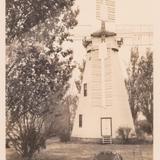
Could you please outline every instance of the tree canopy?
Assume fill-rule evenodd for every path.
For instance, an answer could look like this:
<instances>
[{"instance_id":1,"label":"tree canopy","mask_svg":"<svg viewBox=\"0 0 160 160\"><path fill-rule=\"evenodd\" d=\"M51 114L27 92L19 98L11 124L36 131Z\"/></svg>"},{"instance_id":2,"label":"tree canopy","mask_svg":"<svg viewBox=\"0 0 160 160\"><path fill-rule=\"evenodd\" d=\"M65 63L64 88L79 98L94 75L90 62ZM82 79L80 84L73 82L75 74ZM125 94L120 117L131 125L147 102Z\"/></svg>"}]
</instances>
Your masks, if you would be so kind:
<instances>
[{"instance_id":1,"label":"tree canopy","mask_svg":"<svg viewBox=\"0 0 160 160\"><path fill-rule=\"evenodd\" d=\"M153 129L153 54L151 50L149 49L146 50L146 55L140 57L139 54L138 48L134 48L131 52L130 65L127 70L128 75L128 79L126 79L126 85L129 97L129 101L133 118L135 123L138 119L138 113L141 112L145 117L151 128L152 131Z\"/></svg>"},{"instance_id":2,"label":"tree canopy","mask_svg":"<svg viewBox=\"0 0 160 160\"><path fill-rule=\"evenodd\" d=\"M16 150L24 157L31 158L35 152L45 145L43 144L47 138L43 127L45 119L49 113L53 113L58 105L56 104L61 102L69 86L69 80L71 76L74 65L72 61L73 59L73 52L69 48L65 49L63 43L67 41L71 41L70 35L70 31L77 23L76 17L78 14L78 10L73 8L74 4L74 0L27 0L29 1L21 0L6 0L6 41L7 47L6 52L7 56L6 71L6 96L7 134Z\"/></svg>"},{"instance_id":3,"label":"tree canopy","mask_svg":"<svg viewBox=\"0 0 160 160\"><path fill-rule=\"evenodd\" d=\"M39 24L43 24L52 22L53 31L55 26L56 27L59 22L62 22L62 26L67 29L71 28L77 24L77 22L74 17L76 16L77 12L77 10L72 10L72 6L74 5L74 0L26 0L28 1L22 0L6 0L6 32L7 38L6 36L7 43L8 43L12 42L15 38L19 38L27 32L28 32L32 29Z\"/></svg>"}]
</instances>

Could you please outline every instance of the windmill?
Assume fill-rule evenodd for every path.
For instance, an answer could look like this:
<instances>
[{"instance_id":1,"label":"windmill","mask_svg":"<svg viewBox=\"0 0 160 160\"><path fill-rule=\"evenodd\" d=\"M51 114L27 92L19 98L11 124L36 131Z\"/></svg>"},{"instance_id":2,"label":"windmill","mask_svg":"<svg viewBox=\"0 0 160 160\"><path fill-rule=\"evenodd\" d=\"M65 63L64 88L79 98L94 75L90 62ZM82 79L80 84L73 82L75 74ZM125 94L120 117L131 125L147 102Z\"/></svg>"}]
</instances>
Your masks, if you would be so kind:
<instances>
[{"instance_id":1,"label":"windmill","mask_svg":"<svg viewBox=\"0 0 160 160\"><path fill-rule=\"evenodd\" d=\"M121 71L118 52L118 47L116 39L116 33L112 32L106 30L105 24L110 20L109 16L108 5L107 0L103 0L105 1L101 1L100 9L100 13L101 29L98 31L91 34L90 39L84 39L83 43L86 49L87 54L85 70L84 73L81 93L79 99L79 105L77 110L72 133L72 139L76 139L96 141L96 142L102 140L103 143L112 143L112 140L116 138L119 127L128 127L132 129L132 132L134 132L134 126L132 117L129 105L127 92L125 86L123 77Z\"/></svg>"}]
</instances>

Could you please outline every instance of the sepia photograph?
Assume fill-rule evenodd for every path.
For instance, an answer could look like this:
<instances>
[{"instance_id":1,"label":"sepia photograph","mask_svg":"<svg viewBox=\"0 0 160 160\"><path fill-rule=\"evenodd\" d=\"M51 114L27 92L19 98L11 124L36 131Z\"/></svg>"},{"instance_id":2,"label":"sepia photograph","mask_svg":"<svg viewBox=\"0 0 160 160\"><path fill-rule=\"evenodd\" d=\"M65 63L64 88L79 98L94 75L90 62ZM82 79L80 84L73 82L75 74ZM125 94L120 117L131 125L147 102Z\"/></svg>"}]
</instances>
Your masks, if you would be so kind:
<instances>
[{"instance_id":1,"label":"sepia photograph","mask_svg":"<svg viewBox=\"0 0 160 160\"><path fill-rule=\"evenodd\" d=\"M153 76L154 30L151 7L153 2L150 0L82 0L5 0L5 148L6 160L153 160L154 127L154 93Z\"/></svg>"}]
</instances>

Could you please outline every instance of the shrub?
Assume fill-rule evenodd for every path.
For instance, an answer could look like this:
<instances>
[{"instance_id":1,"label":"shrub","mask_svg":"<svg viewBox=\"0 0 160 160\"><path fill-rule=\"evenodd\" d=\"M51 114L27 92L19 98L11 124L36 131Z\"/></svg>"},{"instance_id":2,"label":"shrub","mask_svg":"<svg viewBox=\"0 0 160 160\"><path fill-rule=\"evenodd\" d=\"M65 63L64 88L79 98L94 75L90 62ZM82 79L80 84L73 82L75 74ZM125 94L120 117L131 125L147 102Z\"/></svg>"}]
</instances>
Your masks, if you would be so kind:
<instances>
[{"instance_id":1,"label":"shrub","mask_svg":"<svg viewBox=\"0 0 160 160\"><path fill-rule=\"evenodd\" d=\"M92 160L123 160L122 156L120 154L111 152L109 151L105 152L100 152L99 154L95 155L94 159Z\"/></svg>"},{"instance_id":2,"label":"shrub","mask_svg":"<svg viewBox=\"0 0 160 160\"><path fill-rule=\"evenodd\" d=\"M137 127L136 129L137 139L140 140L144 140L145 139L144 134L145 134L143 130L141 128Z\"/></svg>"},{"instance_id":3,"label":"shrub","mask_svg":"<svg viewBox=\"0 0 160 160\"><path fill-rule=\"evenodd\" d=\"M63 131L59 133L59 137L61 142L66 142L70 141L70 132L66 130L63 130Z\"/></svg>"},{"instance_id":4,"label":"shrub","mask_svg":"<svg viewBox=\"0 0 160 160\"><path fill-rule=\"evenodd\" d=\"M131 130L131 128L127 127L120 127L117 132L118 132L118 136L121 140L121 141L123 144L128 143L129 137Z\"/></svg>"},{"instance_id":5,"label":"shrub","mask_svg":"<svg viewBox=\"0 0 160 160\"><path fill-rule=\"evenodd\" d=\"M139 132L141 129L141 132L146 133L150 135L152 134L152 124L151 124L146 120L141 120L136 123L137 128L136 126L136 133L138 131ZM137 133L137 134L138 134L139 133Z\"/></svg>"}]
</instances>

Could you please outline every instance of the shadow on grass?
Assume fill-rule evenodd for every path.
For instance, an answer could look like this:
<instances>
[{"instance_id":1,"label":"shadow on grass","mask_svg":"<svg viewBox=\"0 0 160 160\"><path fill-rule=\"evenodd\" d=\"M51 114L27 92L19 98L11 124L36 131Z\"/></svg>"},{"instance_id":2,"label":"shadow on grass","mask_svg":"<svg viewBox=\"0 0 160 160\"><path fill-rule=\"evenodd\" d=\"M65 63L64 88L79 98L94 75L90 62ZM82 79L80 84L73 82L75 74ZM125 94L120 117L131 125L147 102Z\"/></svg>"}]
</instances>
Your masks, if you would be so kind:
<instances>
[{"instance_id":1,"label":"shadow on grass","mask_svg":"<svg viewBox=\"0 0 160 160\"><path fill-rule=\"evenodd\" d=\"M64 156L53 156L40 153L41 154L35 154L35 155L32 160L66 160L68 159ZM10 149L5 150L7 151L6 160L23 160L21 156L17 154L14 150Z\"/></svg>"}]
</instances>

